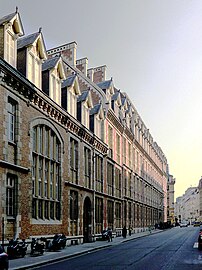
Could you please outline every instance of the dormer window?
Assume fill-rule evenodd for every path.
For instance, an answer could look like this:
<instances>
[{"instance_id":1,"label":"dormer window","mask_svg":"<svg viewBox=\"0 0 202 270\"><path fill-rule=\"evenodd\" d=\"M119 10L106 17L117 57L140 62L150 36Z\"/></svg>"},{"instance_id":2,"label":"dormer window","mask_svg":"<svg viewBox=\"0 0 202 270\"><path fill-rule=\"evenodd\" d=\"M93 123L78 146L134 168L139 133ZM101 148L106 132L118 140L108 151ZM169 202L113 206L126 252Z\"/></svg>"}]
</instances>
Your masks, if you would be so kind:
<instances>
[{"instance_id":1,"label":"dormer window","mask_svg":"<svg viewBox=\"0 0 202 270\"><path fill-rule=\"evenodd\" d=\"M62 99L61 103L63 108L68 111L68 113L72 115L75 119L77 116L77 96L80 95L80 90L77 75L74 74L70 76L67 79L62 82Z\"/></svg>"},{"instance_id":2,"label":"dormer window","mask_svg":"<svg viewBox=\"0 0 202 270\"><path fill-rule=\"evenodd\" d=\"M36 87L41 88L41 61L38 56L30 52L28 55L28 72L27 77L32 83L36 85Z\"/></svg>"},{"instance_id":3,"label":"dormer window","mask_svg":"<svg viewBox=\"0 0 202 270\"><path fill-rule=\"evenodd\" d=\"M102 120L98 114L95 119L95 135L100 138L101 138L101 127L102 121L101 123Z\"/></svg>"},{"instance_id":4,"label":"dormer window","mask_svg":"<svg viewBox=\"0 0 202 270\"><path fill-rule=\"evenodd\" d=\"M127 112L126 117L126 124L129 129L130 127L130 123L131 117Z\"/></svg>"},{"instance_id":5,"label":"dormer window","mask_svg":"<svg viewBox=\"0 0 202 270\"><path fill-rule=\"evenodd\" d=\"M121 100L120 91L117 91L111 98L111 107L113 110L116 116L119 117L121 102Z\"/></svg>"},{"instance_id":6,"label":"dormer window","mask_svg":"<svg viewBox=\"0 0 202 270\"><path fill-rule=\"evenodd\" d=\"M104 112L103 108L101 104L96 104L90 111L90 129L95 135L101 139L102 139L104 133L103 129L104 127L103 123L104 117Z\"/></svg>"},{"instance_id":7,"label":"dormer window","mask_svg":"<svg viewBox=\"0 0 202 270\"><path fill-rule=\"evenodd\" d=\"M50 82L50 98L52 98L57 104L61 105L61 85L59 77L57 73L53 73L52 75L51 73Z\"/></svg>"},{"instance_id":8,"label":"dormer window","mask_svg":"<svg viewBox=\"0 0 202 270\"><path fill-rule=\"evenodd\" d=\"M10 64L15 67L16 65L16 39L14 38L14 34L13 34L8 31L6 33L6 48L5 52L6 50L5 60Z\"/></svg>"},{"instance_id":9,"label":"dormer window","mask_svg":"<svg viewBox=\"0 0 202 270\"><path fill-rule=\"evenodd\" d=\"M0 37L1 35L0 42L0 57L1 57L7 61L8 63L14 67L16 67L17 50L17 46L16 41L18 37L23 35L24 33L19 13L18 13L16 9L16 12L8 15L0 19Z\"/></svg>"},{"instance_id":10,"label":"dormer window","mask_svg":"<svg viewBox=\"0 0 202 270\"><path fill-rule=\"evenodd\" d=\"M83 104L82 119L82 124L88 128L89 128L89 108L87 103L85 103Z\"/></svg>"},{"instance_id":11,"label":"dormer window","mask_svg":"<svg viewBox=\"0 0 202 270\"><path fill-rule=\"evenodd\" d=\"M67 97L68 103L67 110L72 116L76 118L77 112L77 96L75 92L73 91L68 91Z\"/></svg>"},{"instance_id":12,"label":"dormer window","mask_svg":"<svg viewBox=\"0 0 202 270\"><path fill-rule=\"evenodd\" d=\"M59 105L61 106L61 80L64 79L65 76L63 66L61 57L60 56L58 57L51 58L45 61L42 66L42 74L43 78L42 85L42 90L53 100Z\"/></svg>"},{"instance_id":13,"label":"dormer window","mask_svg":"<svg viewBox=\"0 0 202 270\"><path fill-rule=\"evenodd\" d=\"M17 66L18 70L32 82L37 88L41 89L42 81L42 63L46 58L46 50L42 34L40 28L39 32L34 33L19 39L17 45L18 52L17 59Z\"/></svg>"},{"instance_id":14,"label":"dormer window","mask_svg":"<svg viewBox=\"0 0 202 270\"><path fill-rule=\"evenodd\" d=\"M90 113L90 109L91 109L93 105L92 100L91 94L89 90L85 90L78 98L77 103L77 119L87 128L89 128Z\"/></svg>"}]
</instances>

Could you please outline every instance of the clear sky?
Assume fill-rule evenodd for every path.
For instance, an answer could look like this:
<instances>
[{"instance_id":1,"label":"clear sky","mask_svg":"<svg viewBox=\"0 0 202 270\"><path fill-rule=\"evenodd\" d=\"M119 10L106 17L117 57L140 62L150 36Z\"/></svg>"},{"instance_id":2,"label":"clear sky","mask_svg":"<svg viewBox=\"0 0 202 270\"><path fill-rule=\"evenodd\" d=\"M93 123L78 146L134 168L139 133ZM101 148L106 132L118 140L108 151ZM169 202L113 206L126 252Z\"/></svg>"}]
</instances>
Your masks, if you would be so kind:
<instances>
[{"instance_id":1,"label":"clear sky","mask_svg":"<svg viewBox=\"0 0 202 270\"><path fill-rule=\"evenodd\" d=\"M100 1L94 0L78 0L74 1L62 0L53 1L47 0L0 0L0 17L16 11L14 7L18 6L26 35L35 32L41 27L44 37L47 49L73 41L78 42L77 58L88 57L90 67L94 67L107 64L107 78L113 77L115 86L128 94L154 139L162 149L168 160L170 172L176 179L175 192L175 197L182 195L189 186L197 186L202 173L202 37L202 0L104 0Z\"/></svg>"}]
</instances>

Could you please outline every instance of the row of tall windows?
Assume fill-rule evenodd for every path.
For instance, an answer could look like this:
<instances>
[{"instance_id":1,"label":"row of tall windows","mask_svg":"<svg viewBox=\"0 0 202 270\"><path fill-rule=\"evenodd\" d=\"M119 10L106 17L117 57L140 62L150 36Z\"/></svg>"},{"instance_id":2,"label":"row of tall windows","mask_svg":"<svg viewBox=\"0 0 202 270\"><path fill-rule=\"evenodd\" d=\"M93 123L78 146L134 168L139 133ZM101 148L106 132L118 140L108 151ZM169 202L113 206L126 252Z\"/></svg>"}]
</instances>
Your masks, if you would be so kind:
<instances>
[{"instance_id":1,"label":"row of tall windows","mask_svg":"<svg viewBox=\"0 0 202 270\"><path fill-rule=\"evenodd\" d=\"M33 196L32 209L32 217L42 219L60 219L61 197L61 146L59 141L55 133L48 127L44 125L38 125L33 128L33 141L32 164L32 192Z\"/></svg>"}]
</instances>

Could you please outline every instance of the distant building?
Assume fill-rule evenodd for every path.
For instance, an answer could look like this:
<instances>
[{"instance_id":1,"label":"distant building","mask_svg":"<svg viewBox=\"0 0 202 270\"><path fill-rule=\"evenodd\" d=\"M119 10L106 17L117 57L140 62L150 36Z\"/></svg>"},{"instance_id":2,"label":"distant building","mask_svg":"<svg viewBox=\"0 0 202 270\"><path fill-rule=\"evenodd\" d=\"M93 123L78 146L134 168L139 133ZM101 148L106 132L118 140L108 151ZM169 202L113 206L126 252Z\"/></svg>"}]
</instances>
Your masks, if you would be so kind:
<instances>
[{"instance_id":1,"label":"distant building","mask_svg":"<svg viewBox=\"0 0 202 270\"><path fill-rule=\"evenodd\" d=\"M202 176L201 179L200 178L198 188L199 190L199 218L201 222L202 220Z\"/></svg>"},{"instance_id":2,"label":"distant building","mask_svg":"<svg viewBox=\"0 0 202 270\"><path fill-rule=\"evenodd\" d=\"M187 189L183 195L184 196L179 197L176 199L175 210L175 217L177 218L178 222L186 221L191 224L193 222L197 220L199 220L199 191L198 187L191 187Z\"/></svg>"},{"instance_id":3,"label":"distant building","mask_svg":"<svg viewBox=\"0 0 202 270\"><path fill-rule=\"evenodd\" d=\"M174 192L175 178L172 177L174 176L169 174L168 176L167 191L167 221L171 223L172 224L176 223L175 222L174 205Z\"/></svg>"}]
</instances>

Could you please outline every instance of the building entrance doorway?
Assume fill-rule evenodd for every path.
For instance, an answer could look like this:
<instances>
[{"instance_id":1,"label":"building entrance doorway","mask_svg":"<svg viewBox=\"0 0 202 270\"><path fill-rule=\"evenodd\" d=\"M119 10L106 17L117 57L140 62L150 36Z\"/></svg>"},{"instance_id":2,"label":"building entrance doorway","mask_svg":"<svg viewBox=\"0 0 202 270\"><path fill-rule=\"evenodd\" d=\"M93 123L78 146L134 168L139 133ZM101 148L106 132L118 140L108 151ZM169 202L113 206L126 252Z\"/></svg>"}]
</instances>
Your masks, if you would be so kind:
<instances>
[{"instance_id":1,"label":"building entrance doorway","mask_svg":"<svg viewBox=\"0 0 202 270\"><path fill-rule=\"evenodd\" d=\"M83 230L84 240L85 244L87 242L91 242L92 240L92 223L91 206L91 202L89 197L86 197L84 201L84 205L83 222Z\"/></svg>"}]
</instances>

